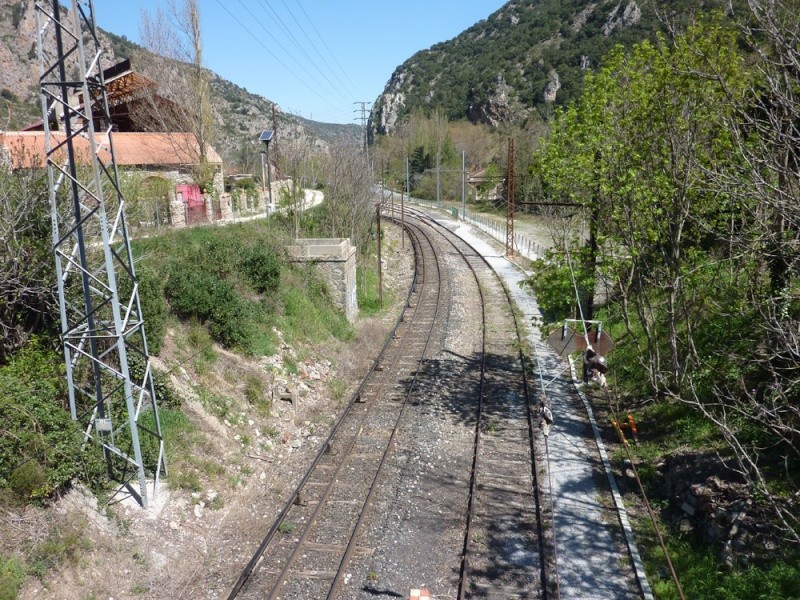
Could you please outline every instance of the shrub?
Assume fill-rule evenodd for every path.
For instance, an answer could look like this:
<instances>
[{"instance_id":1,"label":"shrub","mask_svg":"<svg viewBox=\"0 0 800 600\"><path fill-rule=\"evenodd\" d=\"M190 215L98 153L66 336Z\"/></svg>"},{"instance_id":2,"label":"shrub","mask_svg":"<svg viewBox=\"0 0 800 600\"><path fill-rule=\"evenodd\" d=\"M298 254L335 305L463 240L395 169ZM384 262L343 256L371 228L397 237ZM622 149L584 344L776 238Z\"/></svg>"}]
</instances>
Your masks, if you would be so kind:
<instances>
[{"instance_id":1,"label":"shrub","mask_svg":"<svg viewBox=\"0 0 800 600\"><path fill-rule=\"evenodd\" d=\"M209 323L209 331L215 339L227 347L238 347L249 352L251 348L251 339L253 322L255 317L254 312L250 304L237 296L233 295L216 305L212 313Z\"/></svg>"},{"instance_id":2,"label":"shrub","mask_svg":"<svg viewBox=\"0 0 800 600\"><path fill-rule=\"evenodd\" d=\"M151 355L158 355L162 346L169 312L164 295L163 280L155 269L151 267L137 267L137 278L139 286L139 298L141 303L147 336L148 350Z\"/></svg>"},{"instance_id":3,"label":"shrub","mask_svg":"<svg viewBox=\"0 0 800 600\"><path fill-rule=\"evenodd\" d=\"M47 571L53 569L63 562L73 562L77 560L81 552L91 548L91 541L81 533L85 528L85 523L76 519L72 519L60 524L53 529L47 537L32 548L29 560L29 570L38 577L43 577Z\"/></svg>"},{"instance_id":4,"label":"shrub","mask_svg":"<svg viewBox=\"0 0 800 600\"><path fill-rule=\"evenodd\" d=\"M34 340L23 350L16 354L8 365L0 368L0 422L5 430L15 434L0 436L0 488L9 488L22 500L45 498L64 486L76 475L81 474L88 480L95 480L104 470L99 458L90 453L84 454L81 449L82 438L81 433L66 407L66 395L64 387L63 362L60 356Z\"/></svg>"},{"instance_id":5,"label":"shrub","mask_svg":"<svg viewBox=\"0 0 800 600\"><path fill-rule=\"evenodd\" d=\"M262 246L257 246L250 249L248 253L239 265L240 270L245 276L254 289L260 293L264 293L277 290L280 280L280 262L276 253Z\"/></svg>"},{"instance_id":6,"label":"shrub","mask_svg":"<svg viewBox=\"0 0 800 600\"><path fill-rule=\"evenodd\" d=\"M179 407L181 403L181 398L177 395L172 387L169 383L167 376L151 367L151 374L156 395L159 406L170 407ZM144 375L145 367L141 354L128 352L128 358L130 374L134 381L140 382Z\"/></svg>"},{"instance_id":7,"label":"shrub","mask_svg":"<svg viewBox=\"0 0 800 600\"><path fill-rule=\"evenodd\" d=\"M19 560L14 557L6 557L0 553L0 600L16 600L20 588L24 582L26 577L25 570Z\"/></svg>"},{"instance_id":8,"label":"shrub","mask_svg":"<svg viewBox=\"0 0 800 600\"><path fill-rule=\"evenodd\" d=\"M195 317L201 321L206 321L211 315L219 296L225 295L230 287L218 278L204 271L197 265L188 265L184 263L174 263L169 269L165 292L171 306L178 316L185 318Z\"/></svg>"}]
</instances>

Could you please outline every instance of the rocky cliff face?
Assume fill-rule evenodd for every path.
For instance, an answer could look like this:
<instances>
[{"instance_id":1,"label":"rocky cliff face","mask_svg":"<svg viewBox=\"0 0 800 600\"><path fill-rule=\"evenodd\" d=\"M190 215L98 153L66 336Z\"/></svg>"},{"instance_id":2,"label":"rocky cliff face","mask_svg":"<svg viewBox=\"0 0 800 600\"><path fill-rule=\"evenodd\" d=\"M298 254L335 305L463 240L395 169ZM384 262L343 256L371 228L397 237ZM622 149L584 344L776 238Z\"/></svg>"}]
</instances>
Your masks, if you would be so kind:
<instances>
[{"instance_id":1,"label":"rocky cliff face","mask_svg":"<svg viewBox=\"0 0 800 600\"><path fill-rule=\"evenodd\" d=\"M37 47L37 33L35 7L32 0L11 1L7 0L0 0L0 106L2 110L0 129L11 129L20 127L41 118L38 83L39 75L39 63ZM112 44L106 36L102 36L101 41L106 54L116 60ZM47 51L54 54L56 48L48 46Z\"/></svg>"},{"instance_id":2,"label":"rocky cliff face","mask_svg":"<svg viewBox=\"0 0 800 600\"><path fill-rule=\"evenodd\" d=\"M397 68L373 106L370 121L371 135L393 133L415 109L441 109L451 120L464 119L493 126L509 121L522 122L538 115L539 109L553 103L563 103L579 94L583 71L598 65L604 53L617 43L633 43L652 33L654 19L634 0L585 0L565 6L558 0L512 0L496 12L453 39L417 53Z\"/></svg>"}]
</instances>

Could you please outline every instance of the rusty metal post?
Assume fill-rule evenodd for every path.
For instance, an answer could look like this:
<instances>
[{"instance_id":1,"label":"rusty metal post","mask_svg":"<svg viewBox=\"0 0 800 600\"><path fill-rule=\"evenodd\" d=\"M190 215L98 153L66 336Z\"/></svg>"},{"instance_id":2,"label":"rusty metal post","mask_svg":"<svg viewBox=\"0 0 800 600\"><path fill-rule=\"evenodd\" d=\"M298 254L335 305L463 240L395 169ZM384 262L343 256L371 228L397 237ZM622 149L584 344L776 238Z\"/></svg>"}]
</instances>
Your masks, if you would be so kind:
<instances>
[{"instance_id":1,"label":"rusty metal post","mask_svg":"<svg viewBox=\"0 0 800 600\"><path fill-rule=\"evenodd\" d=\"M514 258L514 229L515 207L515 177L514 172L515 152L514 139L509 137L508 142L507 204L506 235L506 242L505 246L506 255L510 258Z\"/></svg>"},{"instance_id":2,"label":"rusty metal post","mask_svg":"<svg viewBox=\"0 0 800 600\"><path fill-rule=\"evenodd\" d=\"M405 231L404 226L404 199L401 195L401 246L404 250ZM410 185L409 164L409 160L407 156L406 161L406 194L410 198Z\"/></svg>"}]
</instances>

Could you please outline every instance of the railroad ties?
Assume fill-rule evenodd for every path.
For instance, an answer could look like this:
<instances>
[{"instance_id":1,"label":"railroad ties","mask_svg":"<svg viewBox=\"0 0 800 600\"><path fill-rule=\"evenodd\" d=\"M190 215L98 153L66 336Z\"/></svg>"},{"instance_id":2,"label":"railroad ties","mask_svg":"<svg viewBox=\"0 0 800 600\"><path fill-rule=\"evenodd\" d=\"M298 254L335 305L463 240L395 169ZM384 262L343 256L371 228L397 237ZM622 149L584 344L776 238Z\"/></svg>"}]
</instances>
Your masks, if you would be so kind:
<instances>
[{"instance_id":1,"label":"railroad ties","mask_svg":"<svg viewBox=\"0 0 800 600\"><path fill-rule=\"evenodd\" d=\"M511 301L499 278L480 255L451 232L422 216L407 216L404 224L415 247L416 273L404 310L374 367L362 383L237 582L228 598L344 599L385 595L416 598L455 597L548 598L542 513L538 505L533 417L520 347L522 338Z\"/></svg>"},{"instance_id":2,"label":"railroad ties","mask_svg":"<svg viewBox=\"0 0 800 600\"><path fill-rule=\"evenodd\" d=\"M365 515L369 510L376 481L391 448L409 396L412 392L431 337L436 328L441 299L439 274L436 255L428 239L415 239L417 274L405 308L374 367L365 379L299 486L237 583L229 598L333 598L338 587L346 582L345 571L349 560L369 551L357 547L358 534Z\"/></svg>"},{"instance_id":3,"label":"railroad ties","mask_svg":"<svg viewBox=\"0 0 800 600\"><path fill-rule=\"evenodd\" d=\"M544 598L547 594L542 585L543 572L540 513L535 492L535 463L532 407L519 348L521 335L510 300L498 277L485 261L463 240L445 229L442 233L468 264L479 286L483 298L485 335L480 404L478 408L470 505L458 597Z\"/></svg>"}]
</instances>

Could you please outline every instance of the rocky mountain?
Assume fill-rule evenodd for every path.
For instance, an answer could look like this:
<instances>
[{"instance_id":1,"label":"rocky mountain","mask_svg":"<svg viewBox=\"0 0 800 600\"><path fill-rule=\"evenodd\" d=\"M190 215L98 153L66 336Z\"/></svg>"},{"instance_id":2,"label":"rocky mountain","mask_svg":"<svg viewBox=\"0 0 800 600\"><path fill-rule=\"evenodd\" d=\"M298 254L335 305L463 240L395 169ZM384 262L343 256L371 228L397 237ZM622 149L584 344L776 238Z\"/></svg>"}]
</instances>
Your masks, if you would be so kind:
<instances>
[{"instance_id":1,"label":"rocky mountain","mask_svg":"<svg viewBox=\"0 0 800 600\"><path fill-rule=\"evenodd\" d=\"M370 124L370 134L390 134L415 110L429 111L440 108L450 120L466 120L495 126L504 122L523 124L531 119L547 118L554 104L565 104L580 94L584 71L598 67L605 53L617 44L629 45L655 35L664 23L686 18L693 13L720 6L719 2L627 0L511 0L500 9L453 39L419 51L396 69L372 108Z\"/></svg>"},{"instance_id":2,"label":"rocky mountain","mask_svg":"<svg viewBox=\"0 0 800 600\"><path fill-rule=\"evenodd\" d=\"M280 141L285 148L295 145L320 148L340 137L360 139L361 131L358 126L320 123L286 113L272 101L247 90L211 72L212 104L216 122L212 143L228 164L245 171L254 160L258 164L259 144L256 139L261 130L272 127L274 115ZM33 0L0 0L0 130L15 130L42 118L38 88L39 66L36 43L36 18ZM148 55L138 46L125 38L100 30L100 36L105 49L104 64L110 66L125 58L132 58L134 69L148 75Z\"/></svg>"}]
</instances>

